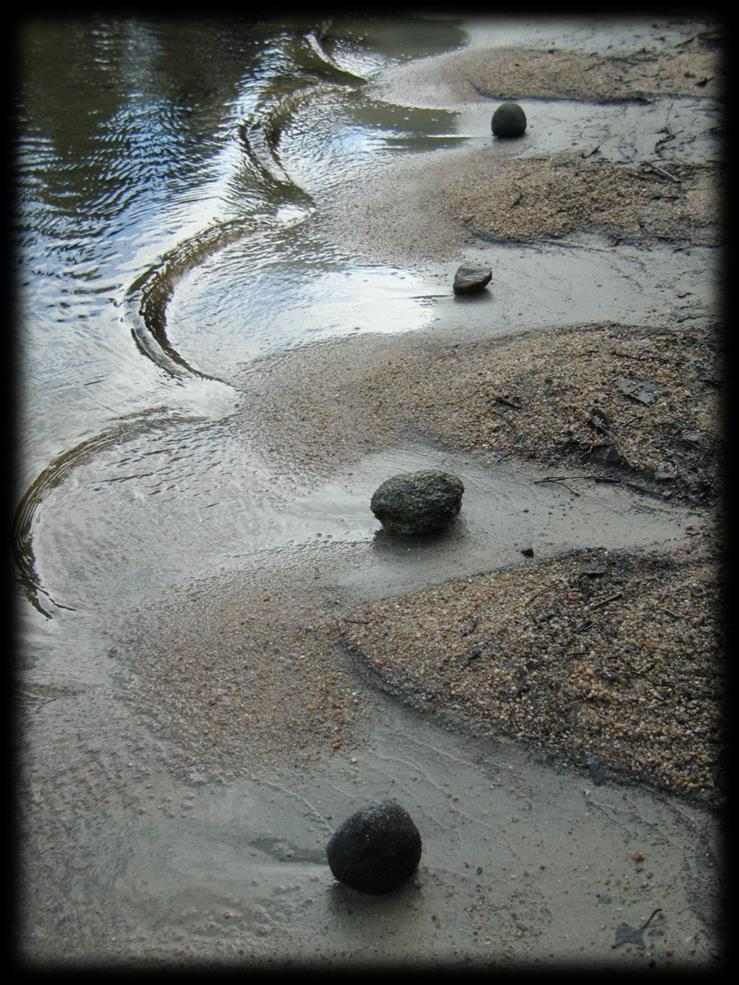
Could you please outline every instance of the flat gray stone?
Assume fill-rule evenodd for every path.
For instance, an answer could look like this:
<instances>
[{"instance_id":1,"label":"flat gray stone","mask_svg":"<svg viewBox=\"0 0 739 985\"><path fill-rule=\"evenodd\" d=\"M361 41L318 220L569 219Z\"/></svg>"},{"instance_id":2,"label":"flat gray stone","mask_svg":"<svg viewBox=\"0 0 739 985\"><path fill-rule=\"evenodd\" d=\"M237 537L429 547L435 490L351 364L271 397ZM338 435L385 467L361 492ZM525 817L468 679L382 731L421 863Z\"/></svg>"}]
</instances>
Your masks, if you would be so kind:
<instances>
[{"instance_id":1,"label":"flat gray stone","mask_svg":"<svg viewBox=\"0 0 739 985\"><path fill-rule=\"evenodd\" d=\"M616 385L621 392L628 397L642 404L647 405L652 403L655 394L661 390L660 386L652 381L634 376L624 378L620 378L616 380Z\"/></svg>"},{"instance_id":2,"label":"flat gray stone","mask_svg":"<svg viewBox=\"0 0 739 985\"><path fill-rule=\"evenodd\" d=\"M455 294L470 294L479 292L485 289L492 279L492 271L487 268L476 268L465 266L460 266L456 272L454 280L453 289Z\"/></svg>"}]
</instances>

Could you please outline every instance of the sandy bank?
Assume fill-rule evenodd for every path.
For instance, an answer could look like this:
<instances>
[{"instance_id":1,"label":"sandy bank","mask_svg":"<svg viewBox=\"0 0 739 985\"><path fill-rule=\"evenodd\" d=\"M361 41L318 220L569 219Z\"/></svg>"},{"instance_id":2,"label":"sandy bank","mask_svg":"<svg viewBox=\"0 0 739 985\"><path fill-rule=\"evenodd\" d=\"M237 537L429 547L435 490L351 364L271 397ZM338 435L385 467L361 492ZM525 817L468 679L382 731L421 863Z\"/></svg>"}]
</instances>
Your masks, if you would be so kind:
<instances>
[{"instance_id":1,"label":"sandy bank","mask_svg":"<svg viewBox=\"0 0 739 985\"><path fill-rule=\"evenodd\" d=\"M657 96L682 96L715 97L720 93L722 66L721 58L709 35L697 33L691 38L679 43L673 49L645 50L607 54L562 47L547 48L509 47L463 49L433 60L427 59L387 72L377 89L384 97L399 100L411 89L433 105L442 98L447 101L470 102L481 97L498 100L521 98L582 100L593 102L641 101Z\"/></svg>"},{"instance_id":2,"label":"sandy bank","mask_svg":"<svg viewBox=\"0 0 739 985\"><path fill-rule=\"evenodd\" d=\"M397 164L367 181L360 199L353 188L340 190L319 221L325 234L362 252L390 260L402 258L418 261L460 255L465 247L486 240L509 242L554 239L583 232L607 235L614 243L629 242L645 245L660 239L683 243L715 245L721 238L721 169L711 165L616 164L560 153L541 159L501 159L493 145L482 148L430 153L418 159Z\"/></svg>"},{"instance_id":3,"label":"sandy bank","mask_svg":"<svg viewBox=\"0 0 739 985\"><path fill-rule=\"evenodd\" d=\"M508 735L590 773L596 785L606 779L634 779L714 803L719 793L720 707L725 685L721 673L717 577L712 562L603 552L570 555L456 582L356 610L342 623L345 642L372 668L388 692L401 695L415 707L436 712L442 719L463 724L475 734Z\"/></svg>"},{"instance_id":4,"label":"sandy bank","mask_svg":"<svg viewBox=\"0 0 739 985\"><path fill-rule=\"evenodd\" d=\"M613 553L597 578L582 574L583 556L576 554L449 584L354 610L342 624L342 640L390 693L478 734L507 734L546 750L556 758L617 777L642 780L709 803L717 801L721 668L716 616L720 592L713 518L722 476L720 327L678 323L602 324L549 328L515 337L470 341L453 333L360 338L306 347L262 364L244 383L244 428L266 457L276 463L287 458L317 477L379 449L418 439L472 452L483 464L525 458L542 463L577 496L577 481L589 477L632 483L654 496L683 500L703 509L707 522L685 558ZM606 234L611 244L671 242L685 246L720 243L720 167L651 161L618 164L565 152L538 158L503 157L491 146L430 153L399 162L371 176L362 189L339 189L316 221L323 234L358 253L381 260L424 261L464 257L465 250L490 240L532 242L590 233ZM576 51L470 50L397 68L386 75L376 90L384 98L418 100L434 90L440 106L485 98L567 98L593 101L638 100L654 95L714 96L720 73L715 53L697 37L679 50L604 57Z\"/></svg>"},{"instance_id":5,"label":"sandy bank","mask_svg":"<svg viewBox=\"0 0 739 985\"><path fill-rule=\"evenodd\" d=\"M243 422L268 456L290 455L304 467L321 470L378 448L420 438L471 451L487 462L509 457L535 459L557 468L637 480L659 495L678 495L697 503L709 501L720 480L721 451L720 400L722 373L718 338L704 330L678 326L656 329L603 324L566 330L550 329L501 340L457 341L421 334L396 338L368 337L300 349L263 365L245 388L249 413Z\"/></svg>"}]
</instances>

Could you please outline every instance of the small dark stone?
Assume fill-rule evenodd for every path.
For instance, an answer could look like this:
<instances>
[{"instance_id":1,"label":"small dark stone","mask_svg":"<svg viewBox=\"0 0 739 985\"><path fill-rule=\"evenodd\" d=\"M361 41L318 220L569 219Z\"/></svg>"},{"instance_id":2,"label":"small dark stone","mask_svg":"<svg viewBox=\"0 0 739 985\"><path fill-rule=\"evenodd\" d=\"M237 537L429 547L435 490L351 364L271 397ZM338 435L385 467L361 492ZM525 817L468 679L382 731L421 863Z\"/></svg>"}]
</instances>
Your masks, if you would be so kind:
<instances>
[{"instance_id":1,"label":"small dark stone","mask_svg":"<svg viewBox=\"0 0 739 985\"><path fill-rule=\"evenodd\" d=\"M475 268L464 266L460 266L456 272L453 285L454 294L469 294L481 292L490 282L492 278L492 273L490 269L486 268Z\"/></svg>"},{"instance_id":2,"label":"small dark stone","mask_svg":"<svg viewBox=\"0 0 739 985\"><path fill-rule=\"evenodd\" d=\"M459 513L464 486L461 480L453 474L438 470L422 470L415 473L405 473L394 476L382 483L373 495L370 504L372 512L389 532L405 535L418 535L441 529L448 525Z\"/></svg>"},{"instance_id":3,"label":"small dark stone","mask_svg":"<svg viewBox=\"0 0 739 985\"><path fill-rule=\"evenodd\" d=\"M491 125L493 134L497 137L506 138L513 138L522 136L526 129L527 122L524 110L515 102L505 102L496 109L492 117Z\"/></svg>"},{"instance_id":4,"label":"small dark stone","mask_svg":"<svg viewBox=\"0 0 739 985\"><path fill-rule=\"evenodd\" d=\"M660 391L660 386L652 381L633 376L631 377L616 379L616 385L621 392L628 397L644 405L651 404L656 393Z\"/></svg>"},{"instance_id":5,"label":"small dark stone","mask_svg":"<svg viewBox=\"0 0 739 985\"><path fill-rule=\"evenodd\" d=\"M583 565L580 570L580 573L585 576L592 578L600 577L607 574L608 568L606 564L594 562Z\"/></svg>"},{"instance_id":6,"label":"small dark stone","mask_svg":"<svg viewBox=\"0 0 739 985\"><path fill-rule=\"evenodd\" d=\"M326 851L329 866L335 878L340 882L360 892L375 894L389 892L410 877L416 869L421 858L422 844L420 833L407 811L394 801L380 801L358 811L343 822L329 840Z\"/></svg>"},{"instance_id":7,"label":"small dark stone","mask_svg":"<svg viewBox=\"0 0 739 985\"><path fill-rule=\"evenodd\" d=\"M532 557L534 556L534 552L533 548L529 547L526 547L521 550L522 555L526 557Z\"/></svg>"},{"instance_id":8,"label":"small dark stone","mask_svg":"<svg viewBox=\"0 0 739 985\"><path fill-rule=\"evenodd\" d=\"M602 762L598 757L593 755L588 757L586 763L589 775L595 785L600 785L604 783L606 778Z\"/></svg>"}]
</instances>

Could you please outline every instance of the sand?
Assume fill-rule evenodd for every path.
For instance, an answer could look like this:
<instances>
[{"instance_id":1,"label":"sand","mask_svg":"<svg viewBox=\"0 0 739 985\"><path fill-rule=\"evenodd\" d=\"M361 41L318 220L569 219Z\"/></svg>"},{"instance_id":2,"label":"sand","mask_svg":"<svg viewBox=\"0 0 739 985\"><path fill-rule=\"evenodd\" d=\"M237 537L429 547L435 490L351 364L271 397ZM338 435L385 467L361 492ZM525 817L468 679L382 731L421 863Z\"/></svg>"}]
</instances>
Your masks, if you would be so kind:
<instances>
[{"instance_id":1,"label":"sand","mask_svg":"<svg viewBox=\"0 0 739 985\"><path fill-rule=\"evenodd\" d=\"M687 557L610 553L603 576L584 577L580 553L515 568L357 608L341 624L341 641L387 692L475 734L507 735L540 749L560 762L599 763L613 776L638 780L705 803L720 803L722 651L716 620L721 598L719 509L723 477L721 326L704 322L566 326L470 342L461 334L368 337L310 346L264 363L244 384L248 432L267 457L289 457L310 474L323 475L368 453L418 439L470 452L482 463L528 460L543 464L575 497L581 481L619 481L646 495L691 504L706 518ZM541 159L495 160L491 147L422 155L375 175L358 199L353 189L340 190L318 222L340 242L382 260L403 256L430 261L487 240L533 242L596 232L618 243L718 244L721 240L719 167L649 162L621 165L561 153ZM467 51L433 63L452 89L463 77L480 94L583 97L598 99L643 98L645 92L704 93L715 83L715 54L695 40L692 51L608 59L574 52ZM431 78L423 64L400 70L384 84L387 92ZM552 58L557 66L541 89L541 62ZM504 91L499 79L516 79Z\"/></svg>"},{"instance_id":2,"label":"sand","mask_svg":"<svg viewBox=\"0 0 739 985\"><path fill-rule=\"evenodd\" d=\"M123 619L110 652L113 683L24 694L27 747L44 752L29 768L26 812L33 920L25 941L43 959L104 957L159 965L267 961L286 964L435 960L441 966L574 959L644 968L680 961L706 965L719 955L716 909L719 874L707 811L723 804L725 651L718 612L723 598L720 496L723 478L721 328L714 317L633 323L591 322L474 339L453 332L359 338L304 348L254 366L240 381L243 440L273 466L314 484L374 455L419 442L451 455L464 451L479 468L537 463L575 502L587 486L607 481L631 490L642 507L669 502L690 507L695 517L676 550L564 549L556 558L530 552L451 579L419 564L412 590L381 583L370 594L336 589L337 567L371 559L371 546L284 553L271 567L254 558L237 576L192 584ZM475 147L401 161L357 188L334 191L316 219L316 231L359 256L405 263L463 259L465 250L493 241L529 244L595 234L645 249L668 241L680 249L719 244L719 167L665 161L622 164L569 153L508 160L490 176L490 148ZM580 51L471 50L388 74L386 91L445 88L460 100L524 96L640 101L655 91L708 101L719 85L711 34L697 28L692 40L673 51L608 57ZM380 902L353 898L330 882L323 854L327 836L352 806L379 793L400 797L425 824L423 866L400 895ZM666 303L681 285L664 285ZM63 906L53 894L72 890Z\"/></svg>"},{"instance_id":3,"label":"sand","mask_svg":"<svg viewBox=\"0 0 739 985\"><path fill-rule=\"evenodd\" d=\"M512 737L562 763L598 762L611 776L644 782L703 803L720 803L722 656L716 621L721 595L719 509L723 470L721 326L705 319L644 324L597 323L543 328L487 338L465 338L463 308L444 333L368 336L308 345L256 364L240 380L243 437L276 472L288 468L315 483L371 454L416 443L468 453L482 466L533 462L576 498L587 483L611 481L647 498L691 506L699 516L686 557L607 551L606 574L583 577L581 552L564 553L554 564L530 559L518 566L371 604L336 598L327 603L306 573L259 575L237 599L219 595L217 629L175 606L158 612L148 632L137 626L126 693L164 735L214 769L238 770L239 761L291 764L315 762L361 740L365 708L353 674L366 672L387 693L476 735ZM470 245L494 240L533 243L596 233L618 243L702 245L720 243L718 166L647 162L620 164L569 154L500 160L492 146L418 155L378 171L358 195L353 187L335 192L316 218L317 228L343 246L380 260L401 257L432 262ZM576 53L465 50L432 62L436 71L452 87L463 77L487 95L505 68L529 95L581 96L584 76L600 98L635 97L652 72L652 92L686 93L711 70L715 54L697 40L648 63L641 55L609 59ZM385 86L396 91L404 78L418 85L424 62L391 72ZM530 83L550 57L558 67L543 94ZM206 587L193 611L213 609ZM670 686L676 666L682 687Z\"/></svg>"},{"instance_id":4,"label":"sand","mask_svg":"<svg viewBox=\"0 0 739 985\"><path fill-rule=\"evenodd\" d=\"M544 49L513 46L462 50L435 61L427 60L386 73L377 90L396 98L404 86L430 100L442 90L460 101L482 97L499 101L521 98L582 100L592 102L645 101L656 95L689 96L714 99L720 92L723 67L715 36L708 32L701 32L668 48L609 53L556 47Z\"/></svg>"}]
</instances>

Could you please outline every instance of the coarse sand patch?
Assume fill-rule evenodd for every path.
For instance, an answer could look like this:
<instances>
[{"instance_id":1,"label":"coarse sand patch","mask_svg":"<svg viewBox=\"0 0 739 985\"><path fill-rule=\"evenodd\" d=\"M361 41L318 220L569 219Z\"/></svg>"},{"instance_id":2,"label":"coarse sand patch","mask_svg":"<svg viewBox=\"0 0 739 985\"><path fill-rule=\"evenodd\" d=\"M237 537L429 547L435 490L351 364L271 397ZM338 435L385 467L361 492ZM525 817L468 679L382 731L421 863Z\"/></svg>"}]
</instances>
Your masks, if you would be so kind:
<instances>
[{"instance_id":1,"label":"coarse sand patch","mask_svg":"<svg viewBox=\"0 0 739 985\"><path fill-rule=\"evenodd\" d=\"M555 238L578 232L600 232L622 242L667 239L677 242L689 239L693 244L714 242L719 231L720 169L710 166L640 164L636 166L615 164L560 154L541 160L526 159L494 162L488 152L471 155L466 181L450 185L447 206L480 236L501 241Z\"/></svg>"},{"instance_id":2,"label":"coarse sand patch","mask_svg":"<svg viewBox=\"0 0 739 985\"><path fill-rule=\"evenodd\" d=\"M721 95L725 79L724 58L719 38L709 31L689 38L670 49L601 53L576 48L515 46L468 48L398 66L386 71L372 89L379 97L392 101L447 106L486 100L542 99L547 100L565 99L599 103L643 102L660 97L716 98Z\"/></svg>"},{"instance_id":3,"label":"coarse sand patch","mask_svg":"<svg viewBox=\"0 0 739 985\"><path fill-rule=\"evenodd\" d=\"M344 642L387 691L477 735L508 735L558 760L590 771L596 784L606 777L642 781L710 804L721 798L722 703L725 687L718 605L720 582L715 565L700 559L622 554L605 550L577 553L449 583L355 609L342 623Z\"/></svg>"},{"instance_id":4,"label":"coarse sand patch","mask_svg":"<svg viewBox=\"0 0 739 985\"><path fill-rule=\"evenodd\" d=\"M717 490L722 468L722 386L721 338L718 330L680 326L655 329L608 324L567 329L547 329L507 338L470 341L432 340L428 334L392 338L368 337L307 347L266 363L245 383L245 427L268 456L289 457L303 468L326 469L403 441L419 438L475 453L488 462L511 457L599 472L609 465L622 477L636 477L660 494L682 497L695 504L706 503Z\"/></svg>"},{"instance_id":5,"label":"coarse sand patch","mask_svg":"<svg viewBox=\"0 0 739 985\"><path fill-rule=\"evenodd\" d=\"M581 50L512 48L467 51L459 55L456 71L463 74L477 94L494 99L512 99L516 97L574 99L598 102L645 100L653 96L682 96L715 97L720 93L722 69L718 50L697 45L692 48L605 55Z\"/></svg>"},{"instance_id":6,"label":"coarse sand patch","mask_svg":"<svg viewBox=\"0 0 739 985\"><path fill-rule=\"evenodd\" d=\"M658 240L713 245L722 241L722 168L716 165L662 164L618 164L561 152L544 158L500 159L490 147L446 153L429 154L414 161L402 162L367 179L360 199L353 188L339 189L319 220L327 235L389 260L407 257L426 259L452 256L463 247L484 241L519 242L559 239L568 235L595 233L608 236L613 241L647 245Z\"/></svg>"}]
</instances>

